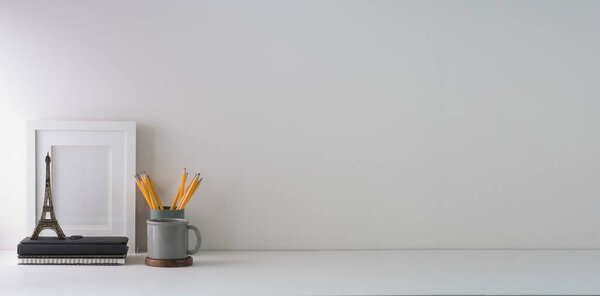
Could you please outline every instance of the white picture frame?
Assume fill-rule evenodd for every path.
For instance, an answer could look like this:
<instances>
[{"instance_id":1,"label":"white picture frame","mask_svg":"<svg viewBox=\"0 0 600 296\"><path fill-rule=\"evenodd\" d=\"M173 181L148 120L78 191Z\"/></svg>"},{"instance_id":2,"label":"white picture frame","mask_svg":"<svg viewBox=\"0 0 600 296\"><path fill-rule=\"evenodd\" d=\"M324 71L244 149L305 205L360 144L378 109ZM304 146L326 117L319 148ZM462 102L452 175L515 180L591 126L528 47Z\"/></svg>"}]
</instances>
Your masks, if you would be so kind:
<instances>
[{"instance_id":1,"label":"white picture frame","mask_svg":"<svg viewBox=\"0 0 600 296\"><path fill-rule=\"evenodd\" d=\"M56 217L65 235L124 236L129 238L128 245L131 253L135 248L135 190L133 179L136 167L136 123L131 121L27 121L27 228L32 232L38 220L44 196L45 170L44 158L49 151L52 159L51 165L53 200Z\"/></svg>"}]
</instances>

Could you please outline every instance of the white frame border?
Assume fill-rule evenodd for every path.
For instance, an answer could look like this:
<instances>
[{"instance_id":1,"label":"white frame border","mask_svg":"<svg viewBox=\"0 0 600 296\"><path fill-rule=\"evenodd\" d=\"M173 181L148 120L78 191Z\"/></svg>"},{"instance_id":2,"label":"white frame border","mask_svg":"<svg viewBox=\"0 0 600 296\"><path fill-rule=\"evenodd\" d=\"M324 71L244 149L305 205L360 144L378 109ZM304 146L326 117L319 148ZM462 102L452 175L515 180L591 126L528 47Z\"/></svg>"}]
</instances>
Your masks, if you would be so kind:
<instances>
[{"instance_id":1,"label":"white frame border","mask_svg":"<svg viewBox=\"0 0 600 296\"><path fill-rule=\"evenodd\" d=\"M36 216L36 131L43 130L50 131L54 130L65 131L121 131L125 133L125 166L126 206L126 234L128 238L129 252L134 252L136 244L135 239L135 223L136 219L135 202L135 188L132 180L129 178L135 175L136 163L136 122L132 121L43 121L27 121L27 211L27 221L28 229L32 232L37 222Z\"/></svg>"}]
</instances>

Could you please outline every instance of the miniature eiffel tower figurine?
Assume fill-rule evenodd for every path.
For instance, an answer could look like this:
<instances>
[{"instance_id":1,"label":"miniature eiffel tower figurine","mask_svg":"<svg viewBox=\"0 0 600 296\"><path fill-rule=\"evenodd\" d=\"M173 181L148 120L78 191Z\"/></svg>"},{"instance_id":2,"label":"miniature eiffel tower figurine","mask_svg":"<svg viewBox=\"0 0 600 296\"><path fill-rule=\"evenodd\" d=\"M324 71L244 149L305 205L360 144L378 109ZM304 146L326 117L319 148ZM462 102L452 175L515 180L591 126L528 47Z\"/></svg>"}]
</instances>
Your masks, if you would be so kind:
<instances>
[{"instance_id":1,"label":"miniature eiffel tower figurine","mask_svg":"<svg viewBox=\"0 0 600 296\"><path fill-rule=\"evenodd\" d=\"M55 231L59 239L65 239L65 236L55 216L53 206L51 187L50 178L50 164L51 160L48 153L45 159L46 167L45 190L45 194L42 213L33 233L30 239L38 239L40 232L44 229L51 229ZM50 219L46 219L46 215L48 212L50 215Z\"/></svg>"}]
</instances>

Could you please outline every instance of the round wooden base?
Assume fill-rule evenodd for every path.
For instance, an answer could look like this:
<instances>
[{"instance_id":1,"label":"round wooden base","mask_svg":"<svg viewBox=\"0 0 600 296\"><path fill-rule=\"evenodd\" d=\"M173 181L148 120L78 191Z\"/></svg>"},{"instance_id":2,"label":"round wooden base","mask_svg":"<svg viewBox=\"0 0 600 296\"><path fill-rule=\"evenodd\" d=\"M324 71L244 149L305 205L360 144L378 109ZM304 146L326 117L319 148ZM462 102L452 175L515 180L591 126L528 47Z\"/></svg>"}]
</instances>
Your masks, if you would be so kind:
<instances>
[{"instance_id":1,"label":"round wooden base","mask_svg":"<svg viewBox=\"0 0 600 296\"><path fill-rule=\"evenodd\" d=\"M149 266L158 267L182 267L191 266L193 263L193 259L190 255L186 258L182 259L154 259L147 257L145 259L145 264Z\"/></svg>"}]
</instances>

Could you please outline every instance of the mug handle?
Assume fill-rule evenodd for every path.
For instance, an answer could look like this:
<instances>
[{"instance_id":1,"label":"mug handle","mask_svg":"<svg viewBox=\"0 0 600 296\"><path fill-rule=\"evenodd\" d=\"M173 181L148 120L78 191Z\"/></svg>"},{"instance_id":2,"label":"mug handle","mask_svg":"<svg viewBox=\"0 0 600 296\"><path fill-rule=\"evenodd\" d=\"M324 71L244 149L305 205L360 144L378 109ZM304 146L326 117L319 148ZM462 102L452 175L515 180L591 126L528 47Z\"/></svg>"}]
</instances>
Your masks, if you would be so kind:
<instances>
[{"instance_id":1,"label":"mug handle","mask_svg":"<svg viewBox=\"0 0 600 296\"><path fill-rule=\"evenodd\" d=\"M191 229L195 232L197 240L196 241L196 245L194 249L192 250L187 250L187 254L191 254L190 255L197 253L200 247L201 243L201 235L199 231L195 226L191 225L188 225L186 226L187 230ZM189 233L188 234L189 236Z\"/></svg>"}]
</instances>

